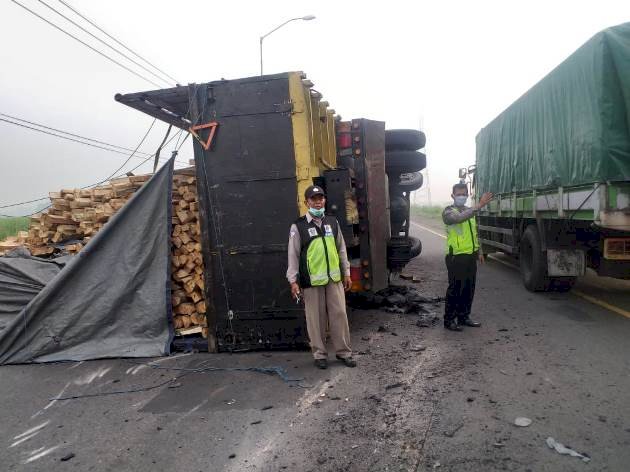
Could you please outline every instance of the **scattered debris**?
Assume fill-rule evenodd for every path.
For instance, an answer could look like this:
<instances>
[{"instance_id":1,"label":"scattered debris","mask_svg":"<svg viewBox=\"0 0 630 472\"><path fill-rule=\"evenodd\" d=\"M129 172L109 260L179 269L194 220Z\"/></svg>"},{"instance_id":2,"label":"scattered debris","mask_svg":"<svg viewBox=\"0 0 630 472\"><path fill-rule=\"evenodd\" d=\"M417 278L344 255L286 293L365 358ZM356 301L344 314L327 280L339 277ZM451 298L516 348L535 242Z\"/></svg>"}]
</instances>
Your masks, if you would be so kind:
<instances>
[{"instance_id":1,"label":"scattered debris","mask_svg":"<svg viewBox=\"0 0 630 472\"><path fill-rule=\"evenodd\" d=\"M234 399L230 399L232 400L226 401L227 406L228 405L231 405L236 403L236 400Z\"/></svg>"},{"instance_id":2,"label":"scattered debris","mask_svg":"<svg viewBox=\"0 0 630 472\"><path fill-rule=\"evenodd\" d=\"M448 431L446 431L443 433L445 437L453 438L458 431L465 425L462 424L464 423L460 424L452 430Z\"/></svg>"},{"instance_id":3,"label":"scattered debris","mask_svg":"<svg viewBox=\"0 0 630 472\"><path fill-rule=\"evenodd\" d=\"M518 417L514 420L514 424L517 426L522 427L527 427L531 425L532 424L532 420L528 418L524 417Z\"/></svg>"},{"instance_id":4,"label":"scattered debris","mask_svg":"<svg viewBox=\"0 0 630 472\"><path fill-rule=\"evenodd\" d=\"M547 437L546 442L549 448L553 449L560 454L565 455L569 455L573 457L581 458L582 461L587 463L591 460L589 456L583 453L579 453L576 451L558 442L552 437Z\"/></svg>"},{"instance_id":5,"label":"scattered debris","mask_svg":"<svg viewBox=\"0 0 630 472\"><path fill-rule=\"evenodd\" d=\"M68 461L75 457L75 454L71 452L60 458L60 461Z\"/></svg>"},{"instance_id":6,"label":"scattered debris","mask_svg":"<svg viewBox=\"0 0 630 472\"><path fill-rule=\"evenodd\" d=\"M419 345L415 345L410 348L410 351L415 352L421 352L426 350L426 346L425 346L418 344Z\"/></svg>"},{"instance_id":7,"label":"scattered debris","mask_svg":"<svg viewBox=\"0 0 630 472\"><path fill-rule=\"evenodd\" d=\"M374 402L381 403L383 401L381 397L375 394L373 394L371 395L367 398L376 401Z\"/></svg>"},{"instance_id":8,"label":"scattered debris","mask_svg":"<svg viewBox=\"0 0 630 472\"><path fill-rule=\"evenodd\" d=\"M385 298L388 305L397 306L405 305L407 302L407 298L403 295L399 293L395 293Z\"/></svg>"}]
</instances>

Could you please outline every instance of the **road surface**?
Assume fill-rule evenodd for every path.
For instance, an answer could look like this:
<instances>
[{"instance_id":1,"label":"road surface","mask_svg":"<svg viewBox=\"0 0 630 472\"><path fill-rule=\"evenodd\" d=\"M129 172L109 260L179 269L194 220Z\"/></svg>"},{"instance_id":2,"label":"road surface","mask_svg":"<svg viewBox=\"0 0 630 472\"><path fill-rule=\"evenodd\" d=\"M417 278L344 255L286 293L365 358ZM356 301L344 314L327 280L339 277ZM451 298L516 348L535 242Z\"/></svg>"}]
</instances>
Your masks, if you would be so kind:
<instances>
[{"instance_id":1,"label":"road surface","mask_svg":"<svg viewBox=\"0 0 630 472\"><path fill-rule=\"evenodd\" d=\"M0 367L0 448L1 470L90 471L134 470L227 471L626 471L630 469L630 318L573 294L531 294L523 288L510 260L496 259L480 268L474 315L484 326L459 333L443 330L440 320L430 326L418 325L418 315L390 313L378 310L350 310L353 345L359 366L351 370L332 360L329 371L314 370L309 353L191 354L159 359L148 367L145 360L105 360L89 362ZM440 227L428 220L413 228L423 239L424 253L405 269L421 281L414 286L427 296L443 296L446 280ZM581 284L579 291L626 312L630 307L624 285L605 284L599 288L588 281ZM298 382L286 383L279 376L252 371L191 372L183 369L211 367L281 367ZM548 436L591 458L590 462L555 452L546 445ZM530 418L531 426L521 428L513 424L517 417ZM442 304L428 305L428 310L441 316ZM99 395L58 401L52 398L93 395Z\"/></svg>"}]
</instances>

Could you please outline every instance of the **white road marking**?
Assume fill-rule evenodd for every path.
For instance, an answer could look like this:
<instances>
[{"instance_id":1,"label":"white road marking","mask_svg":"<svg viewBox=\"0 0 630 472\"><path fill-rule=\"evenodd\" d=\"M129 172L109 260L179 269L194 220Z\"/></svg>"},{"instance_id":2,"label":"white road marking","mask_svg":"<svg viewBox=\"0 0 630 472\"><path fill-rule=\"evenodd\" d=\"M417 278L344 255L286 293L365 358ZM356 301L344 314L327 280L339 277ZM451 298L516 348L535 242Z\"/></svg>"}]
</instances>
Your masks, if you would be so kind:
<instances>
[{"instance_id":1,"label":"white road marking","mask_svg":"<svg viewBox=\"0 0 630 472\"><path fill-rule=\"evenodd\" d=\"M89 384L98 378L101 378L108 373L111 369L111 367L106 367L108 368L103 367L98 369L93 372L74 380L73 383L76 385L87 385Z\"/></svg>"},{"instance_id":2,"label":"white road marking","mask_svg":"<svg viewBox=\"0 0 630 472\"><path fill-rule=\"evenodd\" d=\"M14 440L19 439L43 428L49 424L51 420L48 420L43 423L28 430L18 435L17 435L13 438Z\"/></svg>"},{"instance_id":3,"label":"white road marking","mask_svg":"<svg viewBox=\"0 0 630 472\"><path fill-rule=\"evenodd\" d=\"M414 222L410 222L412 223L410 224L419 228L435 235L443 239L446 239L446 236L431 229L421 225Z\"/></svg>"},{"instance_id":4,"label":"white road marking","mask_svg":"<svg viewBox=\"0 0 630 472\"><path fill-rule=\"evenodd\" d=\"M34 450L32 454L26 461L25 459L24 464L27 464L34 461L39 459L49 454L54 451L60 447L60 445L59 445L52 447L45 450L41 450L44 448L41 448L35 451ZM42 451L37 453L34 453L38 451Z\"/></svg>"},{"instance_id":5,"label":"white road marking","mask_svg":"<svg viewBox=\"0 0 630 472\"><path fill-rule=\"evenodd\" d=\"M38 430L28 435L23 437L20 439L13 442L8 448L12 448L20 444L29 440L38 435L41 431L42 430Z\"/></svg>"}]
</instances>

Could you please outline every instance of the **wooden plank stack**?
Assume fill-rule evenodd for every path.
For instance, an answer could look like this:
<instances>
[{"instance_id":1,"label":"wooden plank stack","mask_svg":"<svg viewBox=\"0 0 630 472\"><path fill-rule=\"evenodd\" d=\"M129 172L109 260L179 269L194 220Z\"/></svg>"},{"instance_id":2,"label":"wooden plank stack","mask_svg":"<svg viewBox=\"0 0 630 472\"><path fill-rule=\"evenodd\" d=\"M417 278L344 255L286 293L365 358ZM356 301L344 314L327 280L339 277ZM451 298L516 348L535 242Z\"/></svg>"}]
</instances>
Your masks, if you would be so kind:
<instances>
[{"instance_id":1,"label":"wooden plank stack","mask_svg":"<svg viewBox=\"0 0 630 472\"><path fill-rule=\"evenodd\" d=\"M172 300L175 329L190 332L199 332L207 338L206 303L204 296L204 267L201 249L201 232L198 214L198 203L195 173L193 172L184 172L174 175L173 188L172 227L172 255L171 259L172 287Z\"/></svg>"},{"instance_id":2,"label":"wooden plank stack","mask_svg":"<svg viewBox=\"0 0 630 472\"><path fill-rule=\"evenodd\" d=\"M88 189L63 189L49 194L51 205L49 209L32 217L28 232L24 232L0 242L0 255L18 247L26 247L34 256L48 256L59 251L60 246L66 253L77 254L90 240L152 175L131 175L111 180L107 184ZM172 211L171 295L175 329L178 334L200 333L207 338L206 303L204 292L204 273L195 171L194 167L175 170L173 178Z\"/></svg>"},{"instance_id":3,"label":"wooden plank stack","mask_svg":"<svg viewBox=\"0 0 630 472\"><path fill-rule=\"evenodd\" d=\"M71 254L79 252L82 248L129 199L144 183L150 179L151 175L127 176L114 179L107 184L88 189L63 189L58 192L48 193L52 204L48 210L32 217L29 229L28 246L33 255L39 256L52 254L55 250L55 246L63 245L65 250Z\"/></svg>"}]
</instances>

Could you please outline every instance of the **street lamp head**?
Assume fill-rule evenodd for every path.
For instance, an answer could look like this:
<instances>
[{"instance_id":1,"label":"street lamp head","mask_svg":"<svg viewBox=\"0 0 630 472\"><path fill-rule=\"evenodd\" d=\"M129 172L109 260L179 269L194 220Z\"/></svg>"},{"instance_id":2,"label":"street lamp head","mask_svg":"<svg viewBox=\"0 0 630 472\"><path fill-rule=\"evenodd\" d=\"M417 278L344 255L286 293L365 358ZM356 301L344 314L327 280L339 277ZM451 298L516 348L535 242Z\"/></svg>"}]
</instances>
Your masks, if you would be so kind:
<instances>
[{"instance_id":1,"label":"street lamp head","mask_svg":"<svg viewBox=\"0 0 630 472\"><path fill-rule=\"evenodd\" d=\"M307 15L305 16L304 16L300 19L307 21L314 20L316 17L313 15Z\"/></svg>"}]
</instances>

